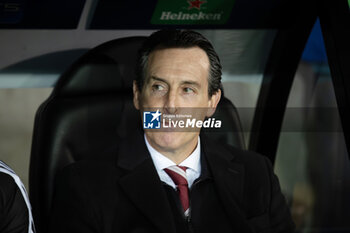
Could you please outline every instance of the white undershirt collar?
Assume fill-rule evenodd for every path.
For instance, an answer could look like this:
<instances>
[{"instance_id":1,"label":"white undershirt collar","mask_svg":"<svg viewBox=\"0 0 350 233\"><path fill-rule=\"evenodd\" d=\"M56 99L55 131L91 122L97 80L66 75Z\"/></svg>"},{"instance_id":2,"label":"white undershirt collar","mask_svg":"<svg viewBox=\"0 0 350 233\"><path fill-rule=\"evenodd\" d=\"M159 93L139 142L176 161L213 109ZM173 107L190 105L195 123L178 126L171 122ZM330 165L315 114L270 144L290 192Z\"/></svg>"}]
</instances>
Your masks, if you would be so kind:
<instances>
[{"instance_id":1,"label":"white undershirt collar","mask_svg":"<svg viewBox=\"0 0 350 233\"><path fill-rule=\"evenodd\" d=\"M160 178L160 180L166 183L176 189L176 186L172 180L164 170L166 167L177 165L174 162L153 148L149 143L145 134L144 136L145 142L152 159L155 167ZM200 147L200 139L198 136L198 142L196 147L194 151L183 161L178 165L188 167L186 174L188 182L189 187L191 187L194 181L200 176L201 172L200 156L201 152Z\"/></svg>"}]
</instances>

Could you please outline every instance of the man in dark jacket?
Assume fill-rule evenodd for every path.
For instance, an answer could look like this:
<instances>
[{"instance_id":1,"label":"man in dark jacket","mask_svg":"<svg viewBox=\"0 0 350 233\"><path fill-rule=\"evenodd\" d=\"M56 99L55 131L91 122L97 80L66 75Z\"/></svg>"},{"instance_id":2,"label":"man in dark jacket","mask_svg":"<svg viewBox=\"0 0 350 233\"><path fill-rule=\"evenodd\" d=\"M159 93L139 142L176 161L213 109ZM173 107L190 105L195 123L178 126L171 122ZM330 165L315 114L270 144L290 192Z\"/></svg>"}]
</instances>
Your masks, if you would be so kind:
<instances>
[{"instance_id":1,"label":"man in dark jacket","mask_svg":"<svg viewBox=\"0 0 350 233\"><path fill-rule=\"evenodd\" d=\"M144 132L135 132L130 136L125 138L112 153L115 154L115 163L99 162L80 162L65 168L59 177L54 201L50 227L50 232L109 232L160 232L164 233L207 232L293 232L294 226L288 208L268 159L260 155L217 143L199 135L199 129L185 130L174 126L167 129L160 127L160 117L184 115L184 111L195 115L197 120L202 121L213 114L221 96L221 67L219 59L210 42L200 34L192 31L174 30L162 30L151 35L146 41L140 51L138 79L133 82L134 105L141 113L145 121L146 113L151 115L144 127Z\"/></svg>"}]
</instances>

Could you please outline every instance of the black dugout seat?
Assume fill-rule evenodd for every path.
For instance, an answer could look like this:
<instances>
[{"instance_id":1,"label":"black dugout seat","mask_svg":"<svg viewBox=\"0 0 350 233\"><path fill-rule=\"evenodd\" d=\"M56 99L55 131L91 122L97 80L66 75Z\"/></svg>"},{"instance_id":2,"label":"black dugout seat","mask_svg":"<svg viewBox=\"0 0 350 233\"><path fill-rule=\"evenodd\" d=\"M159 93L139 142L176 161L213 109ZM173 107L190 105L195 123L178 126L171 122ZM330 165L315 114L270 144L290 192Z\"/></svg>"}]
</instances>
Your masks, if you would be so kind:
<instances>
[{"instance_id":1,"label":"black dugout seat","mask_svg":"<svg viewBox=\"0 0 350 233\"><path fill-rule=\"evenodd\" d=\"M111 147L117 143L119 138L126 132L137 128L141 123L139 114L132 106L132 81L136 78L135 69L137 52L146 37L131 37L114 40L103 44L91 50L72 65L59 79L51 95L38 109L35 120L31 155L30 166L30 194L36 226L39 233L47 232L47 228L53 193L55 176L58 170L71 163L81 160L107 160L114 159L101 155L101 150ZM244 144L241 127L237 111L229 100L223 98L214 117L222 120L225 128L218 132L207 132L207 135L244 149Z\"/></svg>"}]
</instances>

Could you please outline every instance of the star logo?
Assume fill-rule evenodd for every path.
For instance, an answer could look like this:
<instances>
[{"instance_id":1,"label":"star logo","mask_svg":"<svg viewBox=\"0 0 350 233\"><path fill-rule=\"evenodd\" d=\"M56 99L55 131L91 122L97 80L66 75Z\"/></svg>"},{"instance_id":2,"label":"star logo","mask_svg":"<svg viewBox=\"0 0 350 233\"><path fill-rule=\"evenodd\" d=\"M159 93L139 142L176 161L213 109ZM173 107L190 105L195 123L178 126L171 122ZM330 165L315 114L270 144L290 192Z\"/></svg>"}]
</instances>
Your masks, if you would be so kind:
<instances>
[{"instance_id":1,"label":"star logo","mask_svg":"<svg viewBox=\"0 0 350 233\"><path fill-rule=\"evenodd\" d=\"M206 3L206 1L196 0L194 0L190 1L192 0L187 0L188 4L189 2L189 6L188 8L189 10L193 8L195 8L199 10L200 10L202 4Z\"/></svg>"},{"instance_id":2,"label":"star logo","mask_svg":"<svg viewBox=\"0 0 350 233\"><path fill-rule=\"evenodd\" d=\"M146 129L157 129L161 128L161 117L162 113L158 110L156 111L144 111L143 114L143 128Z\"/></svg>"},{"instance_id":3,"label":"star logo","mask_svg":"<svg viewBox=\"0 0 350 233\"><path fill-rule=\"evenodd\" d=\"M158 122L159 120L159 116L161 116L161 114L158 109L156 112L151 114L153 117L151 121L152 122L157 119Z\"/></svg>"}]
</instances>

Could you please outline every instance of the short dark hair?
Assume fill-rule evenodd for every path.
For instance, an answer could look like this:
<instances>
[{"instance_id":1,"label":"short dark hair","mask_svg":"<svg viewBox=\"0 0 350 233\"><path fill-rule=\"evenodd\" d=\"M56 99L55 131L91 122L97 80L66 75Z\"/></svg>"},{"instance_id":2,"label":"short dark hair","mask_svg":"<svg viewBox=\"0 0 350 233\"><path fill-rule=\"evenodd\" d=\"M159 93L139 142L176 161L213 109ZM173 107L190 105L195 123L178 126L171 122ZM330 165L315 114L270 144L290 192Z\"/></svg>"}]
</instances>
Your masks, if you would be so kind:
<instances>
[{"instance_id":1,"label":"short dark hair","mask_svg":"<svg viewBox=\"0 0 350 233\"><path fill-rule=\"evenodd\" d=\"M198 47L205 51L209 59L210 65L208 81L208 95L211 96L219 90L222 90L221 77L222 73L221 71L222 67L220 63L220 60L211 43L204 36L197 32L189 30L166 29L155 32L148 37L139 51L138 63L137 72L137 80L136 80L138 88L141 92L143 87L146 76L148 59L149 55L154 51L158 49L173 48L185 48Z\"/></svg>"}]
</instances>

